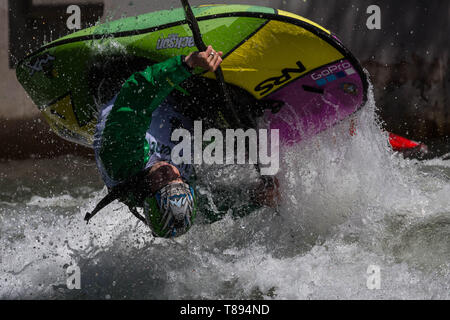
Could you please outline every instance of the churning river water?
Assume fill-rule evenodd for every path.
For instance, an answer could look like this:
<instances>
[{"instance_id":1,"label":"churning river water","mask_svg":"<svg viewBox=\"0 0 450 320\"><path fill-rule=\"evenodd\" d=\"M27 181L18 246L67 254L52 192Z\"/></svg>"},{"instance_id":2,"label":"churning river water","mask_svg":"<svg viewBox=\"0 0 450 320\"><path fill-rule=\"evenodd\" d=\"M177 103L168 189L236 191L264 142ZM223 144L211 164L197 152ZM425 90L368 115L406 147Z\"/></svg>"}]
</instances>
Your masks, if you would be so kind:
<instances>
[{"instance_id":1,"label":"churning river water","mask_svg":"<svg viewBox=\"0 0 450 320\"><path fill-rule=\"evenodd\" d=\"M174 240L157 239L120 204L116 202L100 213L86 226L83 216L106 194L92 159L70 156L53 159L35 159L0 162L0 299L281 299L450 299L450 161L439 158L425 161L407 160L389 148L387 134L382 131L375 115L375 104L372 96L368 103L356 116L357 132L352 136L348 134L350 121L346 121L296 146L283 148L279 178L283 199L278 212L267 208L256 210L239 219L233 219L231 212L238 210L246 202L244 189L252 173L249 168L198 168L198 193L206 200L204 207L217 211L223 201L230 203L228 214L214 224L202 223L202 211L196 225L185 235ZM81 289L68 289L66 283L69 266L79 266Z\"/></svg>"}]
</instances>

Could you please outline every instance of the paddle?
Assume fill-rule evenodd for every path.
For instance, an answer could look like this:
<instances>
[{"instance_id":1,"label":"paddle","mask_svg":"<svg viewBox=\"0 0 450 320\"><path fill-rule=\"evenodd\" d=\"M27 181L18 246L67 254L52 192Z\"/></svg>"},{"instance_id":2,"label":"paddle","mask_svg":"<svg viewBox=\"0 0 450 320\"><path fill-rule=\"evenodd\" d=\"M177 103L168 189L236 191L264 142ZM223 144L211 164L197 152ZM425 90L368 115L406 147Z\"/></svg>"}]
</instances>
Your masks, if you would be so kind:
<instances>
[{"instance_id":1,"label":"paddle","mask_svg":"<svg viewBox=\"0 0 450 320\"><path fill-rule=\"evenodd\" d=\"M186 20L193 34L195 44L199 51L206 51L207 47L203 40L197 20L194 15L191 7L188 0L181 0L182 5L185 13ZM225 82L223 72L220 65L215 72L216 78L219 84L224 100L225 105L232 114L237 124L242 127L242 125L239 117L238 117L232 101L230 93ZM223 118L223 115L220 116ZM222 120L226 121L225 119Z\"/></svg>"},{"instance_id":2,"label":"paddle","mask_svg":"<svg viewBox=\"0 0 450 320\"><path fill-rule=\"evenodd\" d=\"M201 51L205 51L207 48L202 38L198 23L193 13L190 5L188 0L181 0L182 5L185 12L186 20L189 26L192 31L195 43L197 48ZM242 127L242 123L236 113L229 91L225 82L222 70L219 66L215 73L217 81L218 81L221 88L224 99L225 104L232 113L237 123ZM273 177L260 176L265 184L272 182ZM260 173L260 167L258 162L255 166L256 170ZM278 209L275 210L278 212Z\"/></svg>"}]
</instances>

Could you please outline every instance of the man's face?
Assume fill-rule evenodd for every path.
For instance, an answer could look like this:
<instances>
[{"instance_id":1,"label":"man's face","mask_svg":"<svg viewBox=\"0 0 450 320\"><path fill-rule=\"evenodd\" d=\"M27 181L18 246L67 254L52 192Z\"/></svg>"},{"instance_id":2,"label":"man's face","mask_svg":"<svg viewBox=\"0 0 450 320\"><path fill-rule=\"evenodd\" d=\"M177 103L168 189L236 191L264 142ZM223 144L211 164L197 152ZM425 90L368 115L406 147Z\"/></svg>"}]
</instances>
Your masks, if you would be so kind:
<instances>
[{"instance_id":1,"label":"man's face","mask_svg":"<svg viewBox=\"0 0 450 320\"><path fill-rule=\"evenodd\" d=\"M151 192L155 192L159 190L168 184L173 183L182 182L181 176L179 170L174 166L166 162L161 161L153 165L149 172L148 177L149 181L151 185Z\"/></svg>"}]
</instances>

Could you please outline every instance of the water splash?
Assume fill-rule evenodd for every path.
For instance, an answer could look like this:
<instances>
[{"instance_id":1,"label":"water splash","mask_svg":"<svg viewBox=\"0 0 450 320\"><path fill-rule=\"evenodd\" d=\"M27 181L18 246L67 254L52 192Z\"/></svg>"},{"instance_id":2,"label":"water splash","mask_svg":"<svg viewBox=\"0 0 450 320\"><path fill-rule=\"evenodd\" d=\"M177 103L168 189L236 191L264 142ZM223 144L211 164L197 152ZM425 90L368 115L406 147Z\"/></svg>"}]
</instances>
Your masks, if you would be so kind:
<instances>
[{"instance_id":1,"label":"water splash","mask_svg":"<svg viewBox=\"0 0 450 320\"><path fill-rule=\"evenodd\" d=\"M392 299L449 299L450 277L450 235L449 162L443 159L426 161L406 160L391 150L377 119L374 98L371 92L367 105L351 120L357 123L356 135L349 135L350 119L303 143L283 150L282 169L278 176L284 197L278 212L266 208L255 211L241 219L233 219L230 213L214 224L198 223L185 235L175 240L156 239L119 204L115 203L86 226L81 217L106 193L105 189L96 192L80 191L78 187L96 175L95 167L84 167L84 177L68 177L74 186L68 193L49 195L45 191L32 188L17 199L9 188L1 195L0 218L0 298L44 298L183 299L187 298L248 299L329 299L333 298ZM200 188L212 207L220 205L223 195L215 193L222 188L235 203L244 202L245 196L241 189L246 176L240 171L201 168ZM68 265L78 265L81 270L81 290L68 290L66 285ZM368 265L378 265L381 269L381 290L369 290L366 286ZM22 176L21 184L28 185L37 178Z\"/></svg>"}]
</instances>

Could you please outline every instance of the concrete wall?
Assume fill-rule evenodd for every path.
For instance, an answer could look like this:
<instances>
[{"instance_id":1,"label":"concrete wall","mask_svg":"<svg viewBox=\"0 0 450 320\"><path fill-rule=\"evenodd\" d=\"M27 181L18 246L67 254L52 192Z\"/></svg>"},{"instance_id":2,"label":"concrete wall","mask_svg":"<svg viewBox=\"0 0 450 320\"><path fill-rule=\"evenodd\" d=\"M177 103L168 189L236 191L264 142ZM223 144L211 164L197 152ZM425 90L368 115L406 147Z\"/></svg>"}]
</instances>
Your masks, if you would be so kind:
<instances>
[{"instance_id":1,"label":"concrete wall","mask_svg":"<svg viewBox=\"0 0 450 320\"><path fill-rule=\"evenodd\" d=\"M27 158L34 156L50 157L68 153L90 155L91 151L87 149L65 141L60 138L50 131L48 125L16 79L15 70L10 67L10 40L14 41L16 37L21 37L14 43L24 48L24 53L31 46L51 40L52 33L44 34L49 30L55 28L58 23L54 17L64 13L66 7L70 4L86 4L93 1L67 0L33 0L0 0L0 132L0 159L10 158L17 159ZM30 13L37 15L48 15L50 22L34 30L27 30L21 33L16 33L17 29L10 28L10 16L7 11L11 6L18 10L15 13L16 23L29 23L23 14L26 8L36 6L39 10ZM58 26L61 31L64 25L62 18ZM62 31L66 34L70 31ZM40 40L37 35L42 36ZM41 20L38 22L47 22Z\"/></svg>"},{"instance_id":2,"label":"concrete wall","mask_svg":"<svg viewBox=\"0 0 450 320\"><path fill-rule=\"evenodd\" d=\"M344 43L361 61L370 72L381 114L387 129L412 138L424 141L444 140L450 135L449 90L448 61L449 4L448 0L435 0L427 2L419 0L402 1L376 0L236 0L229 1L191 0L191 4L224 3L238 3L255 4L283 9L297 13L321 24L336 33ZM10 69L8 61L8 0L0 0L0 121L0 158L28 157L32 154L51 156L68 152L91 153L82 148L63 141L49 131L47 125L16 79L14 70ZM104 12L102 20L134 15L157 10L179 7L179 0L94 0L104 4ZM370 4L376 4L381 8L382 20L382 30L367 30L366 21L369 16L365 11ZM52 5L87 4L95 1L71 0L33 0L32 5Z\"/></svg>"},{"instance_id":3,"label":"concrete wall","mask_svg":"<svg viewBox=\"0 0 450 320\"><path fill-rule=\"evenodd\" d=\"M31 100L27 96L25 92L16 80L15 71L9 68L8 57L8 42L9 38L8 19L8 0L0 0L0 73L1 77L0 84L0 118L7 119L18 119L36 116L38 112L37 108L33 107Z\"/></svg>"}]
</instances>

